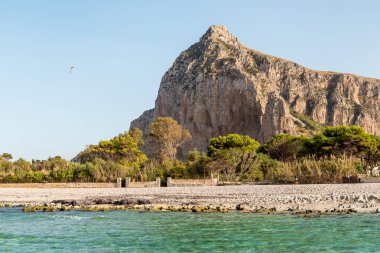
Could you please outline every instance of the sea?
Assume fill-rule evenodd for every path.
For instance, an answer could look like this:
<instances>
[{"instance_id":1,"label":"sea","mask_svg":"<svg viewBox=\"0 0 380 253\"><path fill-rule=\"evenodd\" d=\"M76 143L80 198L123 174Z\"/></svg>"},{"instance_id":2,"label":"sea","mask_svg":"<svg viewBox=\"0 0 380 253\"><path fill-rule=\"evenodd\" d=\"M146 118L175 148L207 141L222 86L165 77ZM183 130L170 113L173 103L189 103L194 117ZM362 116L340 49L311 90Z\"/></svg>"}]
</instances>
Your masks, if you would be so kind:
<instances>
[{"instance_id":1,"label":"sea","mask_svg":"<svg viewBox=\"0 0 380 253\"><path fill-rule=\"evenodd\" d=\"M316 216L288 215L273 214L269 215L233 212L229 213L195 213L161 212L118 211L100 212L87 212L77 211L45 213L47 212L24 213L18 208L2 208L0 212L0 252L177 252L380 252L380 214L356 214L344 215L332 214Z\"/></svg>"}]
</instances>

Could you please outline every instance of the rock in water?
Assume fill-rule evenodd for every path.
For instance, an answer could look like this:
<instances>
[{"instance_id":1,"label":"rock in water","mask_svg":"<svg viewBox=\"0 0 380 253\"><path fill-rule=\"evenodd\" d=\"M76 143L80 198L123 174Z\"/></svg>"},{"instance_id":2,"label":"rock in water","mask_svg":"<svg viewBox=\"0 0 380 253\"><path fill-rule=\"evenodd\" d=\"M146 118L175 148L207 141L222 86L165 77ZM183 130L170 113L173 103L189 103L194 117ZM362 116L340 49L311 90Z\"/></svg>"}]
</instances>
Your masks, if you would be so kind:
<instances>
[{"instance_id":1,"label":"rock in water","mask_svg":"<svg viewBox=\"0 0 380 253\"><path fill-rule=\"evenodd\" d=\"M268 141L274 134L285 133L296 135L313 133L323 125L359 125L369 133L380 134L379 94L380 90L380 80L341 73L314 71L287 60L268 55L245 47L223 26L211 26L198 42L180 54L172 66L163 76L154 108L145 112L131 123L131 127L138 127L147 133L149 123L158 117L172 117L191 132L193 137L192 141L184 145L181 150L182 154L195 147L200 150L205 150L210 138L231 133L246 134L262 142ZM145 151L150 153L148 140Z\"/></svg>"}]
</instances>

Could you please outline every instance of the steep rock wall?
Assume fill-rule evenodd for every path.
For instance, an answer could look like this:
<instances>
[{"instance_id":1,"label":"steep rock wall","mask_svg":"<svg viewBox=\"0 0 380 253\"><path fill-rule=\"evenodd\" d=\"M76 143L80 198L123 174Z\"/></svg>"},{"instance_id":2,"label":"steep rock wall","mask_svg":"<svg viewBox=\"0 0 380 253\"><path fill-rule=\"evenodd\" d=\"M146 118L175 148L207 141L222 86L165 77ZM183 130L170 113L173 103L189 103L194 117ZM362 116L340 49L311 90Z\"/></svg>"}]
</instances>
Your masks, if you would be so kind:
<instances>
[{"instance_id":1,"label":"steep rock wall","mask_svg":"<svg viewBox=\"0 0 380 253\"><path fill-rule=\"evenodd\" d=\"M172 117L192 132L193 140L181 148L182 154L195 147L200 150L205 150L209 139L216 136L230 133L247 134L262 142L268 141L273 135L281 133L300 134L309 134L315 130L307 126L297 115L302 115L321 125L359 125L369 132L375 134L380 134L380 102L379 98L380 86L380 80L356 76L351 74L315 71L308 69L293 62L261 53L245 47L223 26L211 26L198 42L180 54L172 66L163 76L155 104L155 108L145 112L137 119L131 123L131 127L138 127L147 133L149 123L157 117ZM151 152L147 144L146 151Z\"/></svg>"}]
</instances>

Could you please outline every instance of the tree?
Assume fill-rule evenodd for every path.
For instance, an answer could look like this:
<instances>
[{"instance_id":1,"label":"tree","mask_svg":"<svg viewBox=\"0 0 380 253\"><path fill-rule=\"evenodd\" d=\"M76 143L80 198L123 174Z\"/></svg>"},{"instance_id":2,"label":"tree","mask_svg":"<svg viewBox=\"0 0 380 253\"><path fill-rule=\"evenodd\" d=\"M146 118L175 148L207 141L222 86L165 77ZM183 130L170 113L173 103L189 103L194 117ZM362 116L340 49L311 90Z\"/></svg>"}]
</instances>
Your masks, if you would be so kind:
<instances>
[{"instance_id":1,"label":"tree","mask_svg":"<svg viewBox=\"0 0 380 253\"><path fill-rule=\"evenodd\" d=\"M293 136L286 134L280 134L275 136L267 143L262 148L264 152L268 154L271 158L276 159L282 161L295 160L300 154L301 156L304 149L304 144L306 140L307 142L307 137Z\"/></svg>"},{"instance_id":2,"label":"tree","mask_svg":"<svg viewBox=\"0 0 380 253\"><path fill-rule=\"evenodd\" d=\"M213 156L211 161L207 165L211 173L220 173L224 176L227 181L239 181L240 177L249 171L255 161L256 156L256 152L253 150L245 150L238 148L231 148L229 149L224 149L218 152Z\"/></svg>"},{"instance_id":3,"label":"tree","mask_svg":"<svg viewBox=\"0 0 380 253\"><path fill-rule=\"evenodd\" d=\"M210 143L208 147L208 155L211 159L207 166L211 172L222 173L225 178L229 181L239 180L245 174L252 169L256 160L256 152L260 145L257 141L253 139L246 135L229 134L225 136L221 136L210 139Z\"/></svg>"},{"instance_id":4,"label":"tree","mask_svg":"<svg viewBox=\"0 0 380 253\"><path fill-rule=\"evenodd\" d=\"M305 143L306 153L318 156L330 156L332 155L340 157L341 156L354 156L364 158L374 147L374 146L371 147L372 144L370 135L366 133L363 129L357 126L335 126L333 127L328 127L321 133L316 135L311 138Z\"/></svg>"},{"instance_id":5,"label":"tree","mask_svg":"<svg viewBox=\"0 0 380 253\"><path fill-rule=\"evenodd\" d=\"M27 161L24 159L21 158L19 159L13 163L13 168L16 175L22 175L26 173L31 171L31 164Z\"/></svg>"},{"instance_id":6,"label":"tree","mask_svg":"<svg viewBox=\"0 0 380 253\"><path fill-rule=\"evenodd\" d=\"M369 138L368 147L368 151L366 152L365 159L366 160L368 165L374 166L378 165L378 164L380 160L380 136L372 135Z\"/></svg>"},{"instance_id":7,"label":"tree","mask_svg":"<svg viewBox=\"0 0 380 253\"><path fill-rule=\"evenodd\" d=\"M140 146L143 144L142 137L142 131L138 129L134 129L126 132L115 137L110 140L104 140L99 142L98 145L92 145L88 146L85 150L79 153L73 160L74 161L82 163L90 162L97 158L99 158L106 161L110 161L124 164L125 165L133 167L138 167L142 165L147 159L146 155L140 150Z\"/></svg>"},{"instance_id":8,"label":"tree","mask_svg":"<svg viewBox=\"0 0 380 253\"><path fill-rule=\"evenodd\" d=\"M12 162L9 161L4 159L0 159L0 175L1 173L5 173L7 174L13 172L13 166Z\"/></svg>"},{"instance_id":9,"label":"tree","mask_svg":"<svg viewBox=\"0 0 380 253\"><path fill-rule=\"evenodd\" d=\"M229 135L216 137L210 139L210 143L207 149L208 151L208 156L212 157L214 156L219 152L226 149L236 148L240 148L242 150L251 150L255 152L259 148L260 144L260 143L246 135L231 134L227 134Z\"/></svg>"},{"instance_id":10,"label":"tree","mask_svg":"<svg viewBox=\"0 0 380 253\"><path fill-rule=\"evenodd\" d=\"M161 161L168 160L174 161L176 159L177 149L182 145L191 139L191 135L189 131L183 127L176 121L170 117L159 117L149 125L149 135L152 137L155 144L155 150L156 154Z\"/></svg>"},{"instance_id":11,"label":"tree","mask_svg":"<svg viewBox=\"0 0 380 253\"><path fill-rule=\"evenodd\" d=\"M138 128L133 128L129 130L128 134L132 137L136 144L137 144L138 148L141 148L142 147L144 143L143 139L143 135L142 131Z\"/></svg>"},{"instance_id":12,"label":"tree","mask_svg":"<svg viewBox=\"0 0 380 253\"><path fill-rule=\"evenodd\" d=\"M199 152L198 150L194 149L194 150L189 152L187 156L187 160L186 165L189 175L193 177L200 178L204 177L209 176L210 171L207 169L207 165L211 158L207 156L205 152Z\"/></svg>"},{"instance_id":13,"label":"tree","mask_svg":"<svg viewBox=\"0 0 380 253\"><path fill-rule=\"evenodd\" d=\"M3 159L8 161L13 159L13 156L11 154L7 153L3 153L0 157L0 159Z\"/></svg>"}]
</instances>

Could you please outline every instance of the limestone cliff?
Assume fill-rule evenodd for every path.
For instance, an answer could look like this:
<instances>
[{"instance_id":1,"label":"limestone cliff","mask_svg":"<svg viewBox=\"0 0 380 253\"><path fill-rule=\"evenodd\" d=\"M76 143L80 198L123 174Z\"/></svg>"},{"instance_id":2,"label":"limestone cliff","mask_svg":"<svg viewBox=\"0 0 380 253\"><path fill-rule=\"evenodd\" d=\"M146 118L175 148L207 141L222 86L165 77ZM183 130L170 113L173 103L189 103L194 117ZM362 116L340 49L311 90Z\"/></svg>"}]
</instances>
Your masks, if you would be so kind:
<instances>
[{"instance_id":1,"label":"limestone cliff","mask_svg":"<svg viewBox=\"0 0 380 253\"><path fill-rule=\"evenodd\" d=\"M245 47L223 26L211 26L198 42L180 54L172 66L163 76L154 108L146 112L131 123L131 127L138 127L146 133L149 122L158 117L170 116L192 132L193 140L183 148L183 152L195 147L201 150L206 149L209 138L230 133L247 134L263 143L277 133L306 134L318 130L318 125L359 125L372 134L380 134L380 102L379 98L380 88L380 80L362 77L350 74L314 71L287 60L267 55Z\"/></svg>"}]
</instances>

